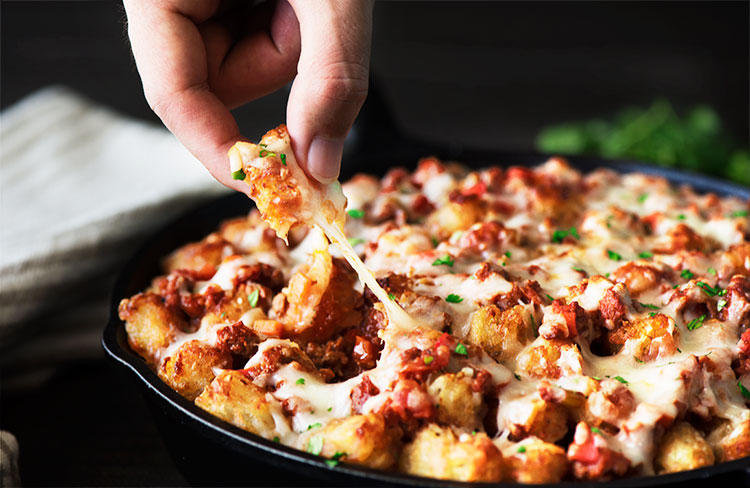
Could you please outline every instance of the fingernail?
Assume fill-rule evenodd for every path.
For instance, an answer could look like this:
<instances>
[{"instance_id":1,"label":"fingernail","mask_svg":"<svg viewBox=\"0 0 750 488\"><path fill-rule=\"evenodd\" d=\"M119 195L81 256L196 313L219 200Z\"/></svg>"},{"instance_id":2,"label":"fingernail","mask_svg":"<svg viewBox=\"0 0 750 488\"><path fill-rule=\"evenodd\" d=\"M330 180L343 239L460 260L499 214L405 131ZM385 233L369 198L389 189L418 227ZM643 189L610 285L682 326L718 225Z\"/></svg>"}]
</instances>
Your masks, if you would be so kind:
<instances>
[{"instance_id":1,"label":"fingernail","mask_svg":"<svg viewBox=\"0 0 750 488\"><path fill-rule=\"evenodd\" d=\"M332 140L321 137L315 137L312 142L308 151L307 166L308 171L314 178L323 183L329 183L337 179L339 174L344 144L343 141Z\"/></svg>"}]
</instances>

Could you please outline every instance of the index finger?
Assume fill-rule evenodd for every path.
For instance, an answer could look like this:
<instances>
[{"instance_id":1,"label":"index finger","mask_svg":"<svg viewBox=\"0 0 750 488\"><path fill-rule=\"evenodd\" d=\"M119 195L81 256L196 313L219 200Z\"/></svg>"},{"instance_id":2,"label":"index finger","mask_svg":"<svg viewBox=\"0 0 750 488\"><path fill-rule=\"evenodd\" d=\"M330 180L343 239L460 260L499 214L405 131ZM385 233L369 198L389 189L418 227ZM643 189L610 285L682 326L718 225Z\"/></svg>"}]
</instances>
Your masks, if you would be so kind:
<instances>
[{"instance_id":1,"label":"index finger","mask_svg":"<svg viewBox=\"0 0 750 488\"><path fill-rule=\"evenodd\" d=\"M208 69L205 49L201 35L193 19L175 7L161 7L155 2L124 1L129 22L128 31L134 55L144 88L144 93L149 104L171 132L204 164L214 177L226 185L239 190L245 190L240 183L231 179L226 161L226 153L231 144L241 139L237 124L228 109L210 89L208 82ZM197 16L210 17L218 6L218 1L199 2L199 8L187 13Z\"/></svg>"}]
</instances>

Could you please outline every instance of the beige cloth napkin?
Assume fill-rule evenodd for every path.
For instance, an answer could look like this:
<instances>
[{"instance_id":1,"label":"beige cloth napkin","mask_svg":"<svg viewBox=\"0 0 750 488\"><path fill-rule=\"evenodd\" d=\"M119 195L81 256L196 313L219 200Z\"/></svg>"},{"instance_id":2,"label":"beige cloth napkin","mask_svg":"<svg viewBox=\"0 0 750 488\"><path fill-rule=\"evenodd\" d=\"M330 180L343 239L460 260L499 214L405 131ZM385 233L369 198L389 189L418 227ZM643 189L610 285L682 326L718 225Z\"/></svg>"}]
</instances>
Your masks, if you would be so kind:
<instances>
[{"instance_id":1,"label":"beige cloth napkin","mask_svg":"<svg viewBox=\"0 0 750 488\"><path fill-rule=\"evenodd\" d=\"M36 92L0 113L0 356L16 370L43 358L47 361L68 358L87 351L99 350L99 333L106 320L106 303L114 271L132 252L139 239L196 202L229 191L215 181L195 158L165 129L123 117L63 87L55 86ZM24 360L18 351L31 348L35 340L41 348Z\"/></svg>"}]
</instances>

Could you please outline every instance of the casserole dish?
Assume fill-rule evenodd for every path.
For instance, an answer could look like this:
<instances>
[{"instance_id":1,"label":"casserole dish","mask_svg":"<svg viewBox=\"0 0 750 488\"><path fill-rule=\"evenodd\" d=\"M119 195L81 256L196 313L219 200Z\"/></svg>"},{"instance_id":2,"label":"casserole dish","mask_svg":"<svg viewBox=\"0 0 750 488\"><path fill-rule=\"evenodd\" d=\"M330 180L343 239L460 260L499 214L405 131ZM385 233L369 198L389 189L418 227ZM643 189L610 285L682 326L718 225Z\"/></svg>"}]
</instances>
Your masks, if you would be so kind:
<instances>
[{"instance_id":1,"label":"casserole dish","mask_svg":"<svg viewBox=\"0 0 750 488\"><path fill-rule=\"evenodd\" d=\"M265 462L287 470L283 475L285 480L296 483L295 475L315 478L328 484L336 482L350 483L356 481L422 486L453 486L459 483L420 478L389 472L371 470L346 464L330 467L321 459L244 432L217 419L199 409L164 384L128 346L123 325L117 315L117 305L120 300L144 288L159 271L159 260L177 247L205 235L221 220L247 213L251 205L245 196L237 194L225 197L194 211L169 226L147 243L126 267L116 285L112 305L112 318L105 331L103 346L112 357L135 372L146 389L157 416L168 421L165 430L167 440L181 451L175 456L182 461L188 478L198 483L218 484L245 483L249 481L278 482L279 478L263 480L258 479L258 470L248 468L248 459ZM597 158L569 158L570 165L584 172L602 166L621 172L639 172L661 176L676 184L689 184L698 191L749 198L750 193L744 188L695 175L660 169L625 161L602 161ZM747 458L694 471L664 476L618 480L607 483L612 486L682 486L710 478L740 485L750 482ZM488 166L533 165L544 162L545 156L471 152L457 152L445 150L437 152L442 159L457 159L473 169ZM418 153L428 153L417 148L397 150L398 155L378 160L376 156L359 158L360 168L387 167L381 162L398 163L417 160ZM582 483L563 483L578 486Z\"/></svg>"}]
</instances>

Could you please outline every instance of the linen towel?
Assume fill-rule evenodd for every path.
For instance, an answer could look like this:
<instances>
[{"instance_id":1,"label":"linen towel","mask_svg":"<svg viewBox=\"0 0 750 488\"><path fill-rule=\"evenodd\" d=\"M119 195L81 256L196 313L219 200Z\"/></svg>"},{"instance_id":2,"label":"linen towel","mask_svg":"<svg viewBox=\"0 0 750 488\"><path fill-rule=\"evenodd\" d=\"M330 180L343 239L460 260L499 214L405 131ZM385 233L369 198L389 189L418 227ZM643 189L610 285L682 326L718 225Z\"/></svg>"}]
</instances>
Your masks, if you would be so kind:
<instances>
[{"instance_id":1,"label":"linen towel","mask_svg":"<svg viewBox=\"0 0 750 488\"><path fill-rule=\"evenodd\" d=\"M99 349L100 331L106 320L106 304L115 269L132 253L134 244L146 234L198 201L230 191L215 181L196 159L166 129L121 116L88 100L64 87L54 86L36 92L0 113L0 352L6 367L10 360L18 370L24 362L20 351L38 346L34 359L61 359Z\"/></svg>"}]
</instances>

